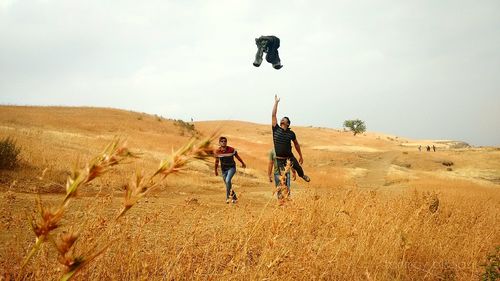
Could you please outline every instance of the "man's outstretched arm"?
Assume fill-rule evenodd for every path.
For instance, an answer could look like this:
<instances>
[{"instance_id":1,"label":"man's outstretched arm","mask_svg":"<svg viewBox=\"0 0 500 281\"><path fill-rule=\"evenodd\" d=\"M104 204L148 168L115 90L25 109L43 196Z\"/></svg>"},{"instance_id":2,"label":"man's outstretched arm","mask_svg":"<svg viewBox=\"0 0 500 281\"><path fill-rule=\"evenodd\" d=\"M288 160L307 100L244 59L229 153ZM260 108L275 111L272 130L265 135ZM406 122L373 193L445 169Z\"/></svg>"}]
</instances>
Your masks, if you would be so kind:
<instances>
[{"instance_id":1,"label":"man's outstretched arm","mask_svg":"<svg viewBox=\"0 0 500 281\"><path fill-rule=\"evenodd\" d=\"M278 104L280 100L281 99L276 96L278 95L275 95L275 100L272 113L272 127L275 127L277 124L277 116L276 118Z\"/></svg>"}]
</instances>

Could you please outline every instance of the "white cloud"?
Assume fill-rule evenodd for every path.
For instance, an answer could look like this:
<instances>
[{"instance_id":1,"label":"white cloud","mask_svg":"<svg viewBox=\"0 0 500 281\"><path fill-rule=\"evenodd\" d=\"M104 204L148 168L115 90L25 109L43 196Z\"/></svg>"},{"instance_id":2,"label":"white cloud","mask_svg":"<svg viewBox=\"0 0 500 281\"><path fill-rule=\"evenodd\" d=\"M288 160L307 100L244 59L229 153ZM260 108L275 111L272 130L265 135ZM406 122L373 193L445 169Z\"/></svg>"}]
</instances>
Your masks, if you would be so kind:
<instances>
[{"instance_id":1,"label":"white cloud","mask_svg":"<svg viewBox=\"0 0 500 281\"><path fill-rule=\"evenodd\" d=\"M127 108L179 118L212 119L237 119L267 123L274 93L284 96L280 112L291 116L297 124L339 127L345 119L355 116L366 119L369 129L414 137L463 139L479 144L500 144L500 133L477 128L474 124L487 124L499 119L499 110L481 104L499 104L500 50L500 1L484 1L480 4L465 1L443 2L428 1L406 2L388 0L382 1L172 1L76 1L3 1L0 5L0 103L93 105ZM256 49L253 38L276 33L281 39L280 56L285 67L277 72L267 62L257 69L251 65ZM447 122L446 130L439 126L430 126L422 119Z\"/></svg>"}]
</instances>

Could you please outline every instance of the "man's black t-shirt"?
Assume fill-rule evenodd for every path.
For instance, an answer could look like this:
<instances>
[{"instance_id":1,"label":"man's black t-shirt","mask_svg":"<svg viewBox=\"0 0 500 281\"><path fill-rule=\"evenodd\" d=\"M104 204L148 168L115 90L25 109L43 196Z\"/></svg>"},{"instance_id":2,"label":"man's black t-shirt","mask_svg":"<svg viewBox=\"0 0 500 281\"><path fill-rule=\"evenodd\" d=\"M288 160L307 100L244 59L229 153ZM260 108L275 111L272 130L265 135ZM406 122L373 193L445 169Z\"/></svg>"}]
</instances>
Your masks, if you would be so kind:
<instances>
[{"instance_id":1,"label":"man's black t-shirt","mask_svg":"<svg viewBox=\"0 0 500 281\"><path fill-rule=\"evenodd\" d=\"M276 125L272 127L273 133L273 139L275 151L277 157L290 157L293 155L292 152L291 142L296 139L295 133L289 129L289 128L285 130L280 127L279 125Z\"/></svg>"}]
</instances>

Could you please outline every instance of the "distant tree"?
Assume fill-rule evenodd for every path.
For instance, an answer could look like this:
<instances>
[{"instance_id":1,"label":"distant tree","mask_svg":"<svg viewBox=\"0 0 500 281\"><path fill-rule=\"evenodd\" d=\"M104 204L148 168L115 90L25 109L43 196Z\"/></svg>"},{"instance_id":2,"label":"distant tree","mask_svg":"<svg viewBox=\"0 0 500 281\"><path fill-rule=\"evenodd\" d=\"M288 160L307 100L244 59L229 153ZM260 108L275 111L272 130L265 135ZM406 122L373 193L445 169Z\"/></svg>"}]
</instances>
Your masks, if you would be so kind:
<instances>
[{"instance_id":1,"label":"distant tree","mask_svg":"<svg viewBox=\"0 0 500 281\"><path fill-rule=\"evenodd\" d=\"M364 121L357 119L353 120L345 120L343 126L346 128L350 129L353 133L355 135L359 133L362 133L366 131L366 126L364 122Z\"/></svg>"}]
</instances>

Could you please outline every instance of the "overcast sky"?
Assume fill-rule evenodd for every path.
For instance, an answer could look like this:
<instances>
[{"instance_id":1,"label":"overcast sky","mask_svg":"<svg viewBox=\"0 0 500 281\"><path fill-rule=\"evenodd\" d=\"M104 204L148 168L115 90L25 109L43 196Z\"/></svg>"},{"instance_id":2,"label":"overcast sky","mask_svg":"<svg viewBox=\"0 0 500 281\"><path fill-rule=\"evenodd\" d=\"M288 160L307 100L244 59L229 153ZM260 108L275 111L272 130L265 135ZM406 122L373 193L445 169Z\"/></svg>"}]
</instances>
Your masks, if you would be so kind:
<instances>
[{"instance_id":1,"label":"overcast sky","mask_svg":"<svg viewBox=\"0 0 500 281\"><path fill-rule=\"evenodd\" d=\"M0 104L95 106L119 108L161 115L165 117L200 120L233 119L269 124L275 93L282 98L278 116L288 115L294 125L340 128L344 120L358 118L366 122L368 130L421 139L447 139L462 140L475 145L500 145L500 1L386 1L186 1L104 1L0 0ZM252 65L256 50L254 39L262 35L275 35L281 38L280 56L284 67L278 71L265 61L258 69Z\"/></svg>"}]
</instances>

